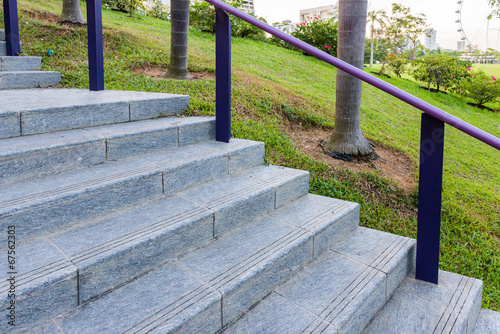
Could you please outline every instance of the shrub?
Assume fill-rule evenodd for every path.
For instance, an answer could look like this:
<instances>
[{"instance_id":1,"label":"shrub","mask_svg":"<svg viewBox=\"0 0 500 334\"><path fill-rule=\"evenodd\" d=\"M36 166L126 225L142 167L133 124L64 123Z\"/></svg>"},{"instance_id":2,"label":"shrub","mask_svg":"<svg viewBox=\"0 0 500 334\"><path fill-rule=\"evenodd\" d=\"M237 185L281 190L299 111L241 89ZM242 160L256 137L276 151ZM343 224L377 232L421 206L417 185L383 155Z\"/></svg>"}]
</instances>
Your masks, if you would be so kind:
<instances>
[{"instance_id":1,"label":"shrub","mask_svg":"<svg viewBox=\"0 0 500 334\"><path fill-rule=\"evenodd\" d=\"M192 1L190 12L190 25L194 28L204 32L215 33L216 18L215 17L215 9L213 5L201 0ZM236 37L249 38L259 40L266 40L265 32L258 28L248 23L237 18L231 17L231 32L232 36ZM225 0L225 2L234 7L238 8L243 4L243 0ZM258 18L264 22L266 21L262 18Z\"/></svg>"},{"instance_id":2,"label":"shrub","mask_svg":"<svg viewBox=\"0 0 500 334\"><path fill-rule=\"evenodd\" d=\"M146 9L146 15L155 18L167 21L168 20L170 19L170 14L169 7L163 4L161 1L157 0L152 0L154 1L149 2Z\"/></svg>"},{"instance_id":3,"label":"shrub","mask_svg":"<svg viewBox=\"0 0 500 334\"><path fill-rule=\"evenodd\" d=\"M307 43L332 55L337 57L337 41L338 23L335 17L330 19L320 19L318 17L298 24L296 30L291 35Z\"/></svg>"},{"instance_id":4,"label":"shrub","mask_svg":"<svg viewBox=\"0 0 500 334\"><path fill-rule=\"evenodd\" d=\"M409 61L407 58L401 55L394 54L390 54L387 58L387 64L390 69L397 77L401 77L401 76L405 71L406 70L405 66Z\"/></svg>"},{"instance_id":5,"label":"shrub","mask_svg":"<svg viewBox=\"0 0 500 334\"><path fill-rule=\"evenodd\" d=\"M102 5L103 5L108 8L112 9L131 14L131 15L135 13L140 10L144 10L145 9L144 2L141 0L102 0Z\"/></svg>"},{"instance_id":6,"label":"shrub","mask_svg":"<svg viewBox=\"0 0 500 334\"><path fill-rule=\"evenodd\" d=\"M475 101L476 104L483 107L485 103L491 102L497 99L500 95L500 84L494 76L487 76L484 72L480 71L471 72L470 79L461 84L462 88L461 87L460 95L470 98Z\"/></svg>"},{"instance_id":7,"label":"shrub","mask_svg":"<svg viewBox=\"0 0 500 334\"><path fill-rule=\"evenodd\" d=\"M446 55L430 55L425 57L419 58L413 62L415 68L412 73L413 76L416 80L427 83L429 90L431 85L435 85L438 91L442 87L446 87L449 91L458 92L462 83L468 80L470 76L469 72L467 68L468 63L460 60L458 58Z\"/></svg>"}]
</instances>

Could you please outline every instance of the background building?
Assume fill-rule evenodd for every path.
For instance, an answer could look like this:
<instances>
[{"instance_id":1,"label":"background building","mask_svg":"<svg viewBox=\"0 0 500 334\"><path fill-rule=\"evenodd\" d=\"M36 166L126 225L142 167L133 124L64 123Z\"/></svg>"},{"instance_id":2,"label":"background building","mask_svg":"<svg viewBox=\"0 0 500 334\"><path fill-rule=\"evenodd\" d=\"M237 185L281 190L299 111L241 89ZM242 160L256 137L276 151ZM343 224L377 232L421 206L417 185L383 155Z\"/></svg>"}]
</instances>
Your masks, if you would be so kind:
<instances>
[{"instance_id":1,"label":"background building","mask_svg":"<svg viewBox=\"0 0 500 334\"><path fill-rule=\"evenodd\" d=\"M319 16L322 19L328 19L333 17L335 15L333 15L337 10L337 6L335 5L330 5L326 6L323 6L312 8L300 10L300 17L301 21L305 21Z\"/></svg>"},{"instance_id":2,"label":"background building","mask_svg":"<svg viewBox=\"0 0 500 334\"><path fill-rule=\"evenodd\" d=\"M284 20L280 23L274 23L273 26L278 29L288 34L290 34L296 29L297 25L297 23L294 23L290 20Z\"/></svg>"},{"instance_id":3,"label":"background building","mask_svg":"<svg viewBox=\"0 0 500 334\"><path fill-rule=\"evenodd\" d=\"M254 1L252 0L244 0L243 3L243 5L239 8L242 10L250 14L256 15L255 14Z\"/></svg>"},{"instance_id":4,"label":"background building","mask_svg":"<svg viewBox=\"0 0 500 334\"><path fill-rule=\"evenodd\" d=\"M425 46L426 48L432 50L436 50L437 48L436 39L437 35L437 31L435 29L431 28L430 28L426 30Z\"/></svg>"},{"instance_id":5,"label":"background building","mask_svg":"<svg viewBox=\"0 0 500 334\"><path fill-rule=\"evenodd\" d=\"M466 46L466 41L464 40L462 40L457 42L457 51L464 52L465 52Z\"/></svg>"}]
</instances>

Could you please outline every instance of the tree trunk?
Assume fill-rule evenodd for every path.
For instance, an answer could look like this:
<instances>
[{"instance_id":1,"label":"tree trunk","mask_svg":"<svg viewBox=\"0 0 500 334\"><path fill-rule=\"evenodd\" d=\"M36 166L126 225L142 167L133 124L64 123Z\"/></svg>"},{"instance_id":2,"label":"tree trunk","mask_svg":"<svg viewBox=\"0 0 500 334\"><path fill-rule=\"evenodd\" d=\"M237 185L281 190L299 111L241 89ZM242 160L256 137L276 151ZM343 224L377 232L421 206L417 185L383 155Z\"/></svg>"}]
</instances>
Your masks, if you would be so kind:
<instances>
[{"instance_id":1,"label":"tree trunk","mask_svg":"<svg viewBox=\"0 0 500 334\"><path fill-rule=\"evenodd\" d=\"M373 67L373 63L374 49L374 25L372 22L371 31L371 44L370 61L370 67Z\"/></svg>"},{"instance_id":2,"label":"tree trunk","mask_svg":"<svg viewBox=\"0 0 500 334\"><path fill-rule=\"evenodd\" d=\"M340 70L337 70L336 89L336 107L335 124L333 132L327 139L324 144L325 148L331 151L345 154L356 155L366 155L373 152L373 147L363 136L360 125L360 111L361 103L362 81ZM352 65L362 69L364 61L364 51L366 26L367 0L339 0L339 7L338 36L338 57L343 60Z\"/></svg>"},{"instance_id":3,"label":"tree trunk","mask_svg":"<svg viewBox=\"0 0 500 334\"><path fill-rule=\"evenodd\" d=\"M82 14L80 7L80 0L63 0L63 7L61 16L57 22L66 23L87 24Z\"/></svg>"},{"instance_id":4,"label":"tree trunk","mask_svg":"<svg viewBox=\"0 0 500 334\"><path fill-rule=\"evenodd\" d=\"M188 39L189 25L189 20L190 0L171 0L171 52L169 68L166 77L174 79L190 79L191 77L188 71L187 62Z\"/></svg>"}]
</instances>

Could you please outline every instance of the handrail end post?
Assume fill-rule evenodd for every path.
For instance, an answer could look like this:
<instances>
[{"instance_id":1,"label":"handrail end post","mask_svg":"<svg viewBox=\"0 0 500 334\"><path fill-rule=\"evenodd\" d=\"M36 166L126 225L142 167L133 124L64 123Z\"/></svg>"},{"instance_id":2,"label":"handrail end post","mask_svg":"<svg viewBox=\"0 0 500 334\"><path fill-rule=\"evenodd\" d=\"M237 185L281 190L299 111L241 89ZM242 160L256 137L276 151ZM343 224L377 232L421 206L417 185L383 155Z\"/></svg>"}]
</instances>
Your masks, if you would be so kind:
<instances>
[{"instance_id":1,"label":"handrail end post","mask_svg":"<svg viewBox=\"0 0 500 334\"><path fill-rule=\"evenodd\" d=\"M88 43L89 78L89 89L92 91L99 91L104 90L104 76L103 53L102 15L102 9L101 0L86 0L87 12L87 21Z\"/></svg>"},{"instance_id":2,"label":"handrail end post","mask_svg":"<svg viewBox=\"0 0 500 334\"><path fill-rule=\"evenodd\" d=\"M420 158L419 189L418 218L417 243L416 266L416 279L421 280L435 284L438 284L439 270L439 258L441 215L442 187L444 150L444 122L430 115L423 113L422 116Z\"/></svg>"},{"instance_id":3,"label":"handrail end post","mask_svg":"<svg viewBox=\"0 0 500 334\"><path fill-rule=\"evenodd\" d=\"M231 136L231 23L228 14L221 9L216 8L216 141L229 143Z\"/></svg>"},{"instance_id":4,"label":"handrail end post","mask_svg":"<svg viewBox=\"0 0 500 334\"><path fill-rule=\"evenodd\" d=\"M4 18L5 30L6 50L7 56L18 56L21 52L21 46L20 42L18 17L17 0L3 0Z\"/></svg>"}]
</instances>

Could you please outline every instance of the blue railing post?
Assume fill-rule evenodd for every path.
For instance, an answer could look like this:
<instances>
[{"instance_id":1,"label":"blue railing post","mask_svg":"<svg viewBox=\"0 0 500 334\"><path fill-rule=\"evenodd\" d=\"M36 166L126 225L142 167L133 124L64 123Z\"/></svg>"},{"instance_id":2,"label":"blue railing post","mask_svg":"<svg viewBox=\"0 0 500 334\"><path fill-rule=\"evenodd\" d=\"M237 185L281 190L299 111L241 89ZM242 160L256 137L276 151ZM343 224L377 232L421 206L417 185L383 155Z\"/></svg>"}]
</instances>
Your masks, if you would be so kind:
<instances>
[{"instance_id":1,"label":"blue railing post","mask_svg":"<svg viewBox=\"0 0 500 334\"><path fill-rule=\"evenodd\" d=\"M226 12L216 7L216 140L228 143L231 137L231 25L229 17Z\"/></svg>"},{"instance_id":2,"label":"blue railing post","mask_svg":"<svg viewBox=\"0 0 500 334\"><path fill-rule=\"evenodd\" d=\"M4 16L5 28L6 48L7 56L18 56L21 52L18 18L17 1L15 0L4 0L3 2Z\"/></svg>"},{"instance_id":3,"label":"blue railing post","mask_svg":"<svg viewBox=\"0 0 500 334\"><path fill-rule=\"evenodd\" d=\"M90 90L95 91L104 90L104 76L103 53L102 17L102 9L101 0L86 0L87 16L88 46L89 72L89 86Z\"/></svg>"},{"instance_id":4,"label":"blue railing post","mask_svg":"<svg viewBox=\"0 0 500 334\"><path fill-rule=\"evenodd\" d=\"M424 113L422 115L421 136L420 159L419 188L418 219L417 242L416 275L417 279L436 284L438 284L441 217L442 183L444 144L444 123L433 116Z\"/></svg>"}]
</instances>

